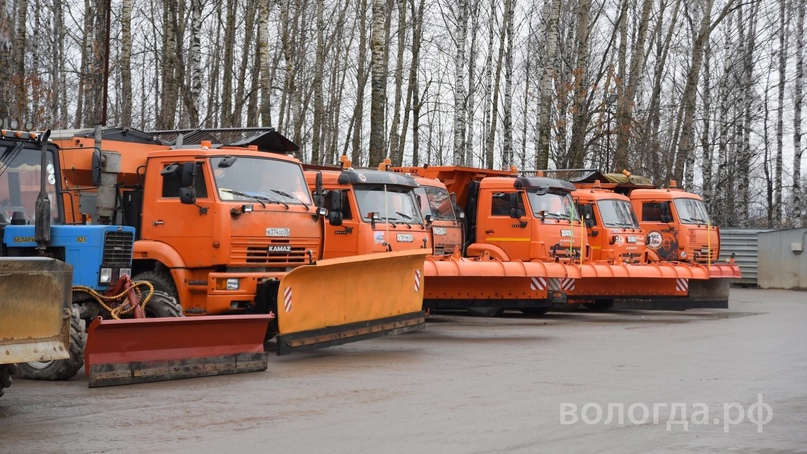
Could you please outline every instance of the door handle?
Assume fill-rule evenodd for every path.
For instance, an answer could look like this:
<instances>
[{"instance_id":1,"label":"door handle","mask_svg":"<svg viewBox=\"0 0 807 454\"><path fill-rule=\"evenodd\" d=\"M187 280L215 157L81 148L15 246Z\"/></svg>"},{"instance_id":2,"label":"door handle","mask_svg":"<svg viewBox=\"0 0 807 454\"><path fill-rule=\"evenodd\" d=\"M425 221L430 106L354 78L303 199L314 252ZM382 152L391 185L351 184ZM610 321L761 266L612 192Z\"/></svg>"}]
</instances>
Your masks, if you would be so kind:
<instances>
[{"instance_id":1,"label":"door handle","mask_svg":"<svg viewBox=\"0 0 807 454\"><path fill-rule=\"evenodd\" d=\"M494 233L494 230L490 229L485 231L486 234L490 234Z\"/></svg>"},{"instance_id":2,"label":"door handle","mask_svg":"<svg viewBox=\"0 0 807 454\"><path fill-rule=\"evenodd\" d=\"M160 225L164 225L166 223L162 220L155 220L157 221L153 221L153 225L156 226Z\"/></svg>"}]
</instances>

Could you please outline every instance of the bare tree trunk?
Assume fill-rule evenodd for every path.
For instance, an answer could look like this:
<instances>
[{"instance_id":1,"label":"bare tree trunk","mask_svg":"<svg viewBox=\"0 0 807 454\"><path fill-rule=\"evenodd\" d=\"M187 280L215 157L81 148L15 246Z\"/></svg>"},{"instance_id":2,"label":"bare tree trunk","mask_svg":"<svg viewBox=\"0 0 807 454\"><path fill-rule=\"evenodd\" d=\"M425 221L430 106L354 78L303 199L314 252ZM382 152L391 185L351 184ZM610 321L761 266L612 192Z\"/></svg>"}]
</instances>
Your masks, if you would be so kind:
<instances>
[{"instance_id":1,"label":"bare tree trunk","mask_svg":"<svg viewBox=\"0 0 807 454\"><path fill-rule=\"evenodd\" d=\"M400 166L403 158L402 154L403 150L399 143L401 134L399 132L402 96L404 57L407 25L406 12L406 0L397 0L398 10L398 25L397 32L398 38L397 47L396 68L394 78L394 100L392 108L393 112L393 116L390 128L390 156L392 164L396 166Z\"/></svg>"},{"instance_id":2,"label":"bare tree trunk","mask_svg":"<svg viewBox=\"0 0 807 454\"><path fill-rule=\"evenodd\" d=\"M128 127L132 127L132 83L131 64L132 42L131 24L132 14L132 0L122 0L121 23L120 73L122 86L120 95L121 97L121 126Z\"/></svg>"},{"instance_id":3,"label":"bare tree trunk","mask_svg":"<svg viewBox=\"0 0 807 454\"><path fill-rule=\"evenodd\" d=\"M357 79L356 106L354 110L354 118L352 140L351 160L357 165L361 164L362 151L361 147L362 139L362 130L364 119L364 97L365 87L368 76L368 69L366 66L367 42L367 25L366 21L368 5L366 0L357 0L357 11L359 34L359 46L357 60Z\"/></svg>"},{"instance_id":4,"label":"bare tree trunk","mask_svg":"<svg viewBox=\"0 0 807 454\"><path fill-rule=\"evenodd\" d=\"M507 32L506 21L512 7L512 0L504 0L504 10L502 27L500 27L499 42L499 50L496 65L494 71L494 83L492 92L491 117L491 123L487 138L485 150L485 167L492 169L495 163L494 158L495 138L498 120L498 99L500 88L502 67L505 51L505 43Z\"/></svg>"},{"instance_id":5,"label":"bare tree trunk","mask_svg":"<svg viewBox=\"0 0 807 454\"><path fill-rule=\"evenodd\" d=\"M653 6L653 0L644 0L642 3L641 16L638 21L639 27L636 39L636 43L632 51L630 66L624 92L621 93L617 101L617 126L616 147L614 159L615 164L614 170L619 171L634 168L634 164L631 160L628 152L633 129L633 111L637 89L641 81L641 74L644 64L645 44L648 32L649 16Z\"/></svg>"},{"instance_id":6,"label":"bare tree trunk","mask_svg":"<svg viewBox=\"0 0 807 454\"><path fill-rule=\"evenodd\" d=\"M465 139L466 131L467 104L465 85L466 65L467 61L466 50L468 11L468 0L457 0L455 4L454 15L456 29L453 35L455 42L455 49L454 68L455 72L454 89L454 140L453 147L454 165L465 165L467 154Z\"/></svg>"},{"instance_id":7,"label":"bare tree trunk","mask_svg":"<svg viewBox=\"0 0 807 454\"><path fill-rule=\"evenodd\" d=\"M513 163L514 158L513 141L512 101L513 83L513 44L514 22L514 5L512 1L507 1L505 8L505 30L507 35L505 51L505 87L503 109L504 116L503 121L503 168L509 168Z\"/></svg>"},{"instance_id":8,"label":"bare tree trunk","mask_svg":"<svg viewBox=\"0 0 807 454\"><path fill-rule=\"evenodd\" d=\"M15 59L14 55L9 53L8 50L13 49L15 38L13 28L13 19L8 9L8 5L6 0L0 0L0 49L4 50L0 54L0 99L10 101L14 101L15 87L13 81L14 75L13 68ZM0 105L0 119L10 118L10 107L13 107L13 102L2 102Z\"/></svg>"},{"instance_id":9,"label":"bare tree trunk","mask_svg":"<svg viewBox=\"0 0 807 454\"><path fill-rule=\"evenodd\" d=\"M540 83L539 100L536 131L536 150L535 169L548 169L551 134L551 113L554 99L552 85L553 75L557 70L556 58L558 37L558 26L561 2L560 0L551 0L546 30L545 58Z\"/></svg>"},{"instance_id":10,"label":"bare tree trunk","mask_svg":"<svg viewBox=\"0 0 807 454\"><path fill-rule=\"evenodd\" d=\"M796 73L794 83L793 142L794 151L793 172L793 220L795 228L805 226L804 217L803 197L801 185L801 165L803 150L801 142L802 131L801 126L804 86L804 35L805 5L804 1L796 1L796 28L795 32L796 42Z\"/></svg>"},{"instance_id":11,"label":"bare tree trunk","mask_svg":"<svg viewBox=\"0 0 807 454\"><path fill-rule=\"evenodd\" d=\"M785 84L787 76L788 37L787 28L789 21L786 0L779 0L779 52L778 71L779 77L777 94L778 98L776 126L776 153L774 173L772 181L774 186L773 209L773 223L771 227L780 226L782 221L782 195L783 155L784 115Z\"/></svg>"},{"instance_id":12,"label":"bare tree trunk","mask_svg":"<svg viewBox=\"0 0 807 454\"><path fill-rule=\"evenodd\" d=\"M257 64L260 70L260 78L259 87L260 93L259 120L258 124L263 127L271 126L272 121L271 112L271 80L269 44L270 29L271 25L269 16L270 10L269 2L258 2L258 60Z\"/></svg>"},{"instance_id":13,"label":"bare tree trunk","mask_svg":"<svg viewBox=\"0 0 807 454\"><path fill-rule=\"evenodd\" d=\"M227 0L225 8L225 17L224 40L223 39L224 51L222 66L223 70L221 98L221 118L220 122L222 127L229 127L233 126L233 85L234 61L235 32L236 12L236 4L235 0Z\"/></svg>"},{"instance_id":14,"label":"bare tree trunk","mask_svg":"<svg viewBox=\"0 0 807 454\"><path fill-rule=\"evenodd\" d=\"M316 30L317 34L316 45L316 60L313 77L314 105L312 131L312 141L311 164L321 164L321 141L322 125L324 118L323 83L323 69L325 58L324 25L324 0L316 0Z\"/></svg>"},{"instance_id":15,"label":"bare tree trunk","mask_svg":"<svg viewBox=\"0 0 807 454\"><path fill-rule=\"evenodd\" d=\"M470 40L468 52L468 76L466 102L466 135L464 161L466 165L472 165L475 159L473 151L475 148L475 131L474 122L476 107L476 94L477 92L476 69L478 50L477 39L479 27L479 19L482 0L471 0L469 7L469 19L471 24L470 35Z\"/></svg>"},{"instance_id":16,"label":"bare tree trunk","mask_svg":"<svg viewBox=\"0 0 807 454\"><path fill-rule=\"evenodd\" d=\"M199 107L198 105L202 90L201 38L202 28L202 10L203 6L201 0L190 0L190 48L188 52L190 66L189 89L184 91L188 94L182 97L185 99L185 107L187 110L187 121L191 127L200 127L200 120Z\"/></svg>"},{"instance_id":17,"label":"bare tree trunk","mask_svg":"<svg viewBox=\"0 0 807 454\"><path fill-rule=\"evenodd\" d=\"M711 139L712 104L711 87L711 46L707 43L704 54L704 72L702 84L703 86L703 108L704 114L703 129L701 133L702 163L703 185L701 193L707 205L711 204L712 200L712 185L713 155Z\"/></svg>"},{"instance_id":18,"label":"bare tree trunk","mask_svg":"<svg viewBox=\"0 0 807 454\"><path fill-rule=\"evenodd\" d=\"M397 146L399 155L403 156L406 139L408 131L409 120L412 113L413 105L417 98L416 94L421 42L422 36L423 4L425 0L420 0L418 8L415 7L415 0L409 0L411 21L410 19L412 37L411 46L411 61L409 65L409 70L403 121L401 128L402 133ZM413 165L417 166L419 161L417 149L413 147Z\"/></svg>"},{"instance_id":19,"label":"bare tree trunk","mask_svg":"<svg viewBox=\"0 0 807 454\"><path fill-rule=\"evenodd\" d=\"M19 0L17 7L18 12L13 52L14 58L14 93L15 95L13 105L14 107L12 115L19 117L26 114L27 110L27 101L28 85L26 82L26 65L25 67L28 4L28 0Z\"/></svg>"},{"instance_id":20,"label":"bare tree trunk","mask_svg":"<svg viewBox=\"0 0 807 454\"><path fill-rule=\"evenodd\" d=\"M374 168L385 158L384 127L384 110L386 99L386 75L384 71L385 65L384 59L385 51L385 33L384 26L387 13L385 0L372 0L372 11L371 58L371 112L370 129L369 166Z\"/></svg>"},{"instance_id":21,"label":"bare tree trunk","mask_svg":"<svg viewBox=\"0 0 807 454\"><path fill-rule=\"evenodd\" d=\"M571 150L565 164L569 168L583 168L586 153L585 146L585 137L587 125L588 110L587 103L588 90L587 83L587 75L589 44L589 21L591 6L591 0L580 0L577 9L577 28L576 61L574 75L574 88L573 119L571 145Z\"/></svg>"}]
</instances>

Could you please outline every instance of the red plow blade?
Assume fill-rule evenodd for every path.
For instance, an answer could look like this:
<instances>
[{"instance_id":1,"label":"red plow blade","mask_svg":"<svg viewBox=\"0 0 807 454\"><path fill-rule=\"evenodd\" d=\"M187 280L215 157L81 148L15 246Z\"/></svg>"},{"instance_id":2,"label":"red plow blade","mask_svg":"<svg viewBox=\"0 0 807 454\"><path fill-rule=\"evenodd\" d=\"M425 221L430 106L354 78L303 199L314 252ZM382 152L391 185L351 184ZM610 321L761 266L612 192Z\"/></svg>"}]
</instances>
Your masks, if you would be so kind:
<instances>
[{"instance_id":1,"label":"red plow blade","mask_svg":"<svg viewBox=\"0 0 807 454\"><path fill-rule=\"evenodd\" d=\"M243 315L109 320L97 319L90 324L85 351L85 373L89 380L89 387L99 387L238 373L267 370L268 356L263 346L269 323L275 316L271 315Z\"/></svg>"}]
</instances>

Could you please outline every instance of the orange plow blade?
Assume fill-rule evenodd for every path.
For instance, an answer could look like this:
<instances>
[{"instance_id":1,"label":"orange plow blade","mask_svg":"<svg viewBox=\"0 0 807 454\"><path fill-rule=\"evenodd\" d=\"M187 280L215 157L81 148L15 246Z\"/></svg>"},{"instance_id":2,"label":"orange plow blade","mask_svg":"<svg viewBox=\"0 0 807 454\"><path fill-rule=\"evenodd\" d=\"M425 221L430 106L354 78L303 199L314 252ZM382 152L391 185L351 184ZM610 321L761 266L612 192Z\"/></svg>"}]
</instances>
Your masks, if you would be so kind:
<instances>
[{"instance_id":1,"label":"orange plow blade","mask_svg":"<svg viewBox=\"0 0 807 454\"><path fill-rule=\"evenodd\" d=\"M242 315L139 319L104 320L99 318L91 323L85 348L85 373L89 380L89 387L99 387L259 371L266 370L268 357L263 346L269 323L275 316L270 315Z\"/></svg>"},{"instance_id":2,"label":"orange plow blade","mask_svg":"<svg viewBox=\"0 0 807 454\"><path fill-rule=\"evenodd\" d=\"M426 259L424 268L426 279L424 302L424 308L447 309L460 309L472 307L529 308L549 307L553 302L565 302L565 289L573 284L580 276L577 267L560 263L526 262L517 261L503 262L496 260L458 258L454 257L446 258L430 257Z\"/></svg>"},{"instance_id":3,"label":"orange plow blade","mask_svg":"<svg viewBox=\"0 0 807 454\"><path fill-rule=\"evenodd\" d=\"M423 301L423 260L429 252L425 249L415 249L322 260L310 265L296 267L281 279L277 295L277 355L344 344L389 335L399 334L425 328L425 314L422 309Z\"/></svg>"}]
</instances>

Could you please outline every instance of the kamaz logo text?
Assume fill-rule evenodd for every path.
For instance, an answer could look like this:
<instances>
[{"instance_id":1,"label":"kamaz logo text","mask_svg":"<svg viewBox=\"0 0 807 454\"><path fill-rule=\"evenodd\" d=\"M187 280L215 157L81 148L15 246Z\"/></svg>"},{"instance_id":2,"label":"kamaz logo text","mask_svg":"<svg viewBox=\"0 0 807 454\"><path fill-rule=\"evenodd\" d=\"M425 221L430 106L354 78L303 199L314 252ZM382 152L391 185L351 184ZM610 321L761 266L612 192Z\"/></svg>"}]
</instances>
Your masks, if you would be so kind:
<instances>
[{"instance_id":1,"label":"kamaz logo text","mask_svg":"<svg viewBox=\"0 0 807 454\"><path fill-rule=\"evenodd\" d=\"M268 252L291 252L291 246L285 245L287 246L269 246L268 248Z\"/></svg>"}]
</instances>

